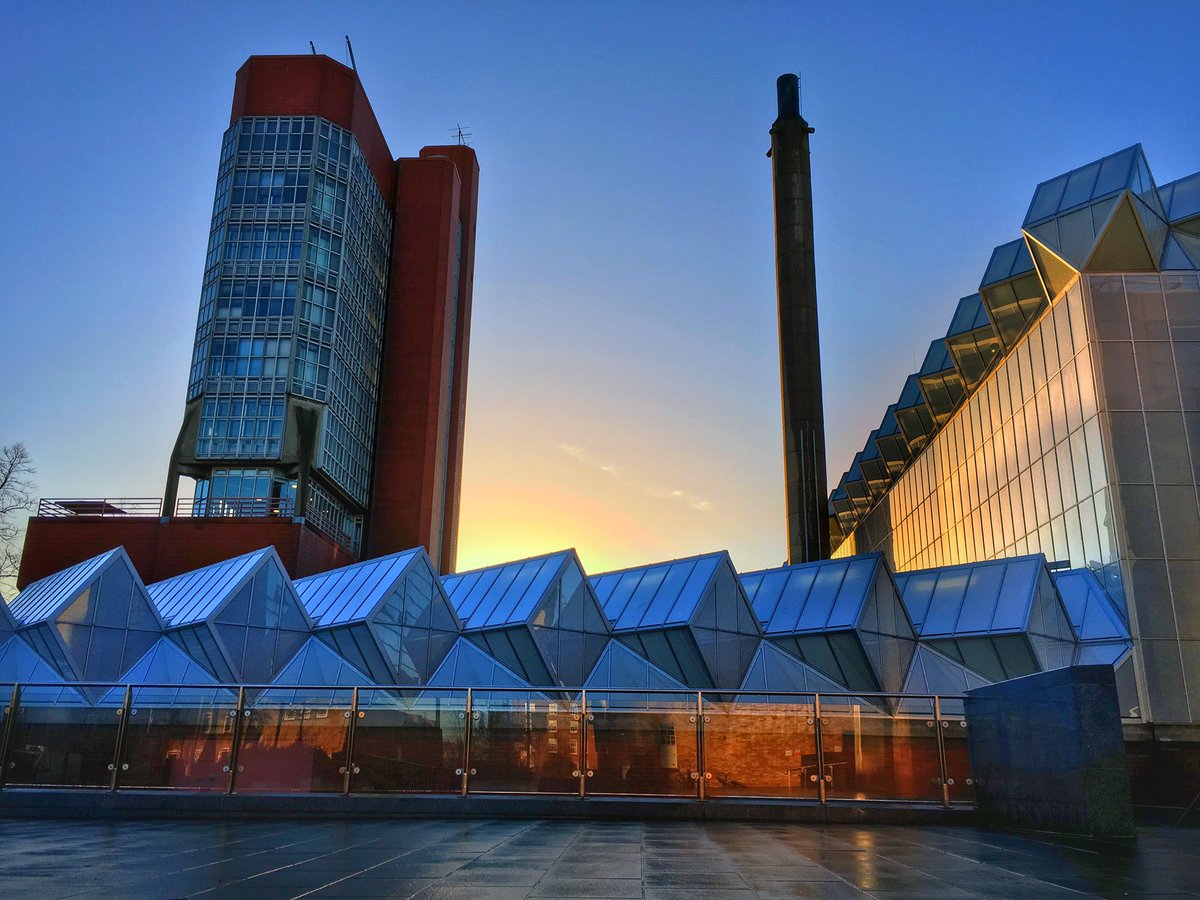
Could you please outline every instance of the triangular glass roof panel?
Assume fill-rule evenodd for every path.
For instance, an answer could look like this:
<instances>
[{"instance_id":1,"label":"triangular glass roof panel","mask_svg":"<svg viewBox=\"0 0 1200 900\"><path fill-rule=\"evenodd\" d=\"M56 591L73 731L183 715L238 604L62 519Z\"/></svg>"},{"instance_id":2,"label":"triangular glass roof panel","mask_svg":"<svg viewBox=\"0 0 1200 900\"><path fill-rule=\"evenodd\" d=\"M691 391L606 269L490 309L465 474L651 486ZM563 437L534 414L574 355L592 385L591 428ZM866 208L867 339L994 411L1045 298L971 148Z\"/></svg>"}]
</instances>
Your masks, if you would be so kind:
<instances>
[{"instance_id":1,"label":"triangular glass roof panel","mask_svg":"<svg viewBox=\"0 0 1200 900\"><path fill-rule=\"evenodd\" d=\"M1186 251L1178 233L1172 231L1166 242L1160 265L1161 270L1176 270L1192 271L1200 267L1194 262Z\"/></svg>"},{"instance_id":2,"label":"triangular glass roof panel","mask_svg":"<svg viewBox=\"0 0 1200 900\"><path fill-rule=\"evenodd\" d=\"M355 667L315 636L307 639L296 655L279 672L271 682L272 685L345 686L372 686L376 683L367 675Z\"/></svg>"},{"instance_id":3,"label":"triangular glass roof panel","mask_svg":"<svg viewBox=\"0 0 1200 900\"><path fill-rule=\"evenodd\" d=\"M501 628L524 623L554 583L554 578L567 558L574 555L573 549L442 578L442 583L466 629Z\"/></svg>"},{"instance_id":4,"label":"triangular glass roof panel","mask_svg":"<svg viewBox=\"0 0 1200 900\"><path fill-rule=\"evenodd\" d=\"M428 680L427 687L530 687L530 683L465 637L460 637L437 669Z\"/></svg>"},{"instance_id":5,"label":"triangular glass roof panel","mask_svg":"<svg viewBox=\"0 0 1200 900\"><path fill-rule=\"evenodd\" d=\"M18 625L24 627L55 619L59 613L72 604L85 588L90 584L116 559L122 557L128 562L128 558L123 548L118 547L34 582L21 591L9 606L9 611Z\"/></svg>"},{"instance_id":6,"label":"triangular glass roof panel","mask_svg":"<svg viewBox=\"0 0 1200 900\"><path fill-rule=\"evenodd\" d=\"M1128 639L1130 635L1124 616L1109 597L1095 573L1088 569L1075 569L1052 573L1054 581L1078 640Z\"/></svg>"},{"instance_id":7,"label":"triangular glass roof panel","mask_svg":"<svg viewBox=\"0 0 1200 900\"><path fill-rule=\"evenodd\" d=\"M178 627L206 620L213 616L270 556L277 556L273 547L268 547L158 582L147 587L150 596L168 628Z\"/></svg>"},{"instance_id":8,"label":"triangular glass roof panel","mask_svg":"<svg viewBox=\"0 0 1200 900\"><path fill-rule=\"evenodd\" d=\"M393 554L296 580L294 584L304 606L319 628L365 620L379 605L420 553L419 548Z\"/></svg>"},{"instance_id":9,"label":"triangular glass roof panel","mask_svg":"<svg viewBox=\"0 0 1200 900\"><path fill-rule=\"evenodd\" d=\"M610 689L689 690L686 685L652 662L634 651L619 639L611 639L583 685L587 690Z\"/></svg>"},{"instance_id":10,"label":"triangular glass roof panel","mask_svg":"<svg viewBox=\"0 0 1200 900\"><path fill-rule=\"evenodd\" d=\"M926 645L919 645L914 654L902 692L909 694L957 695L991 683L960 663Z\"/></svg>"},{"instance_id":11,"label":"triangular glass roof panel","mask_svg":"<svg viewBox=\"0 0 1200 900\"><path fill-rule=\"evenodd\" d=\"M1159 188L1159 193L1162 200L1166 219L1173 224L1200 216L1200 172L1177 180Z\"/></svg>"},{"instance_id":12,"label":"triangular glass roof panel","mask_svg":"<svg viewBox=\"0 0 1200 900\"><path fill-rule=\"evenodd\" d=\"M1133 196L1127 193L1118 203L1104 231L1096 240L1090 256L1082 268L1089 272L1150 272L1157 271L1158 252L1154 252L1146 241Z\"/></svg>"},{"instance_id":13,"label":"triangular glass roof panel","mask_svg":"<svg viewBox=\"0 0 1200 900\"><path fill-rule=\"evenodd\" d=\"M709 554L592 576L590 581L594 588L599 584L606 592L607 598L602 600L605 614L617 633L638 629L653 629L688 623L696 613L719 565L729 559L726 550ZM644 582L647 588L639 594L640 587Z\"/></svg>"}]
</instances>

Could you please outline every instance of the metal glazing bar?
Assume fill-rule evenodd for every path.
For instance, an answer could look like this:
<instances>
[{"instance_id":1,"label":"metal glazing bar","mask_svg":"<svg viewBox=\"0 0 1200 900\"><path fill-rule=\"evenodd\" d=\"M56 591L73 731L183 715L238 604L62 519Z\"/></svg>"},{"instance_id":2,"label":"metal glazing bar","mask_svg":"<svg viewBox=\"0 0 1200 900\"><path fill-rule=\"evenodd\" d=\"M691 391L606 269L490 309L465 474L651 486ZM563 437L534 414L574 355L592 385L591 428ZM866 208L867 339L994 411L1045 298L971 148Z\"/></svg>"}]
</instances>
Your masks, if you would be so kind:
<instances>
[{"instance_id":1,"label":"metal glazing bar","mask_svg":"<svg viewBox=\"0 0 1200 900\"><path fill-rule=\"evenodd\" d=\"M818 798L821 805L826 805L827 797L823 740L823 730L822 713L819 692L814 697L814 715L815 743L817 763Z\"/></svg>"},{"instance_id":2,"label":"metal glazing bar","mask_svg":"<svg viewBox=\"0 0 1200 900\"><path fill-rule=\"evenodd\" d=\"M948 777L944 730L948 724L942 718L940 708L940 699L935 696L933 701L939 763L940 782L942 791L942 805L948 809L950 805L950 785Z\"/></svg>"},{"instance_id":3,"label":"metal glazing bar","mask_svg":"<svg viewBox=\"0 0 1200 900\"><path fill-rule=\"evenodd\" d=\"M7 774L10 768L10 753L16 729L16 725L20 712L21 689L19 684L14 684L13 689L8 706L5 710L5 714L2 743L0 743L0 789L2 789L7 779Z\"/></svg>"},{"instance_id":4,"label":"metal glazing bar","mask_svg":"<svg viewBox=\"0 0 1200 900\"><path fill-rule=\"evenodd\" d=\"M231 742L231 748L228 769L229 776L227 793L231 795L235 792L241 737L244 730L243 721L247 714L245 707L245 687L238 687L237 709L233 712L233 724Z\"/></svg>"},{"instance_id":5,"label":"metal glazing bar","mask_svg":"<svg viewBox=\"0 0 1200 900\"><path fill-rule=\"evenodd\" d=\"M473 707L473 692L471 688L467 688L464 719L463 756L461 774L461 793L463 797L467 796L469 790L470 754L473 718L474 714Z\"/></svg>"},{"instance_id":6,"label":"metal glazing bar","mask_svg":"<svg viewBox=\"0 0 1200 900\"><path fill-rule=\"evenodd\" d=\"M359 687L355 686L352 692L352 707L348 714L349 719L345 755L343 790L343 795L350 795L352 776L360 771L354 762L354 738L358 719L361 714L359 710Z\"/></svg>"},{"instance_id":7,"label":"metal glazing bar","mask_svg":"<svg viewBox=\"0 0 1200 900\"><path fill-rule=\"evenodd\" d=\"M118 786L119 776L123 766L128 768L122 761L125 739L132 708L132 685L126 685L123 700L122 706L117 712L119 719L117 736L115 742L112 760L109 765L110 777L109 792L115 792Z\"/></svg>"},{"instance_id":8,"label":"metal glazing bar","mask_svg":"<svg viewBox=\"0 0 1200 900\"><path fill-rule=\"evenodd\" d=\"M588 718L586 689L581 692L580 706L577 716L579 723L577 734L579 744L577 756L578 794L580 799L584 799L586 794L587 766L588 762L586 749L587 741L587 726Z\"/></svg>"},{"instance_id":9,"label":"metal glazing bar","mask_svg":"<svg viewBox=\"0 0 1200 900\"><path fill-rule=\"evenodd\" d=\"M696 701L696 737L698 781L698 798L701 802L706 799L705 783L707 774L705 768L703 716L703 692L698 690Z\"/></svg>"}]
</instances>

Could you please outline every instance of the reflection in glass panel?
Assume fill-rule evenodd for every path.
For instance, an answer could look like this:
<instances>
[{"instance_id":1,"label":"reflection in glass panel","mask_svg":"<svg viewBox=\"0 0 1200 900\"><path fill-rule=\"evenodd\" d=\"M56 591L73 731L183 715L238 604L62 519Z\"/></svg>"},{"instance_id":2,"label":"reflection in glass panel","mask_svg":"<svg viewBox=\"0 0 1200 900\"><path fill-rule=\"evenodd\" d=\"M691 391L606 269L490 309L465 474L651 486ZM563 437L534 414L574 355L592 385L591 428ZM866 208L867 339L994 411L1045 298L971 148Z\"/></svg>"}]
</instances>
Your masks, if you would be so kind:
<instances>
[{"instance_id":1,"label":"reflection in glass panel","mask_svg":"<svg viewBox=\"0 0 1200 900\"><path fill-rule=\"evenodd\" d=\"M940 801L942 797L938 743L931 701L925 701L929 708L920 712L907 708L921 701L908 701L905 710L894 717L878 710L843 698L821 697L822 744L827 796L836 799L902 799L918 801Z\"/></svg>"},{"instance_id":2,"label":"reflection in glass panel","mask_svg":"<svg viewBox=\"0 0 1200 900\"><path fill-rule=\"evenodd\" d=\"M292 688L265 689L251 702L247 701L239 747L236 789L239 793L264 792L316 792L344 790L343 768L347 765L346 752L353 692L349 689L316 691Z\"/></svg>"},{"instance_id":3,"label":"reflection in glass panel","mask_svg":"<svg viewBox=\"0 0 1200 900\"><path fill-rule=\"evenodd\" d=\"M82 705L82 697L62 698L64 703L79 702L78 706L60 704L59 690L27 689L22 692L21 704L12 735L9 756L9 769L5 777L5 784L24 786L109 787L111 778L110 765L114 760L119 722L119 708L93 708Z\"/></svg>"},{"instance_id":4,"label":"reflection in glass panel","mask_svg":"<svg viewBox=\"0 0 1200 900\"><path fill-rule=\"evenodd\" d=\"M470 765L474 771L469 780L469 791L489 793L541 793L564 794L577 792L580 755L580 724L578 706L550 699L538 693L521 691L509 692L492 691L473 698Z\"/></svg>"},{"instance_id":5,"label":"reflection in glass panel","mask_svg":"<svg viewBox=\"0 0 1200 900\"><path fill-rule=\"evenodd\" d=\"M359 696L359 716L355 725L351 790L355 793L412 792L451 793L461 790L461 772L464 762L466 723L466 690L432 690L412 691L361 689Z\"/></svg>"},{"instance_id":6,"label":"reflection in glass panel","mask_svg":"<svg viewBox=\"0 0 1200 900\"><path fill-rule=\"evenodd\" d=\"M802 696L783 698L775 702L757 702L748 695L733 702L712 702L706 695L703 708L705 716L703 734L706 775L706 794L713 797L736 796L816 798L818 789L819 771L815 733L813 700Z\"/></svg>"},{"instance_id":7,"label":"reflection in glass panel","mask_svg":"<svg viewBox=\"0 0 1200 900\"><path fill-rule=\"evenodd\" d=\"M237 707L235 695L225 689L195 688L177 692L175 697L166 697L161 689L135 687L124 743L122 760L126 768L120 774L121 787L181 789L195 791L225 791L228 787L233 734Z\"/></svg>"},{"instance_id":8,"label":"reflection in glass panel","mask_svg":"<svg viewBox=\"0 0 1200 900\"><path fill-rule=\"evenodd\" d=\"M588 735L586 766L592 773L585 788L589 794L679 796L697 796L698 786L692 774L698 773L697 700L695 693L651 694L631 692L589 691L587 695Z\"/></svg>"}]
</instances>

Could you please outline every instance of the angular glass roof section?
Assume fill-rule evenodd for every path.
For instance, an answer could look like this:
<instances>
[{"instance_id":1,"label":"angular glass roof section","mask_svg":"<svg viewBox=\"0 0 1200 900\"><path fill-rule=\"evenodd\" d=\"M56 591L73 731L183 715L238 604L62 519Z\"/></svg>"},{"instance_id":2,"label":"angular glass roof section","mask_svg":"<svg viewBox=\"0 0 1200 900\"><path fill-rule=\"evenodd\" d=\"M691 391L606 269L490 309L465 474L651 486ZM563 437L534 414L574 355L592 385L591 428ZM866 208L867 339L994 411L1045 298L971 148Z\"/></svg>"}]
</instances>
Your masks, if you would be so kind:
<instances>
[{"instance_id":1,"label":"angular glass roof section","mask_svg":"<svg viewBox=\"0 0 1200 900\"><path fill-rule=\"evenodd\" d=\"M583 685L587 690L614 689L675 690L688 691L688 686L649 660L634 651L619 640L612 638Z\"/></svg>"},{"instance_id":2,"label":"angular glass roof section","mask_svg":"<svg viewBox=\"0 0 1200 900\"><path fill-rule=\"evenodd\" d=\"M906 606L922 640L993 682L1069 665L1075 649L1075 634L1041 554L899 574L896 579Z\"/></svg>"},{"instance_id":3,"label":"angular glass roof section","mask_svg":"<svg viewBox=\"0 0 1200 900\"><path fill-rule=\"evenodd\" d=\"M1181 223L1200 216L1200 171L1158 188L1167 220L1173 225Z\"/></svg>"},{"instance_id":4,"label":"angular glass roof section","mask_svg":"<svg viewBox=\"0 0 1200 900\"><path fill-rule=\"evenodd\" d=\"M986 679L949 657L922 643L916 650L902 692L914 694L957 695L990 684Z\"/></svg>"},{"instance_id":5,"label":"angular glass roof section","mask_svg":"<svg viewBox=\"0 0 1200 900\"><path fill-rule=\"evenodd\" d=\"M149 591L168 623L168 635L223 683L268 684L308 638L312 624L273 546L151 585Z\"/></svg>"},{"instance_id":6,"label":"angular glass roof section","mask_svg":"<svg viewBox=\"0 0 1200 900\"><path fill-rule=\"evenodd\" d=\"M687 685L736 689L756 648L762 632L726 550L714 553L594 576L591 581L616 634L635 650Z\"/></svg>"},{"instance_id":7,"label":"angular glass roof section","mask_svg":"<svg viewBox=\"0 0 1200 900\"><path fill-rule=\"evenodd\" d=\"M1141 146L1138 144L1044 182L1038 185L1022 225L1023 228L1051 219L1105 197L1113 195L1135 184L1141 168L1148 172Z\"/></svg>"},{"instance_id":8,"label":"angular glass roof section","mask_svg":"<svg viewBox=\"0 0 1200 900\"><path fill-rule=\"evenodd\" d=\"M162 632L162 624L137 573L123 548L118 548L33 583L19 596L11 609L29 643L65 678L78 681L111 681L130 666L156 641Z\"/></svg>"},{"instance_id":9,"label":"angular glass roof section","mask_svg":"<svg viewBox=\"0 0 1200 900\"><path fill-rule=\"evenodd\" d=\"M1129 627L1122 612L1115 605L1094 572L1088 569L1075 569L1051 573L1077 639L1082 641L1103 640L1130 640Z\"/></svg>"},{"instance_id":10,"label":"angular glass roof section","mask_svg":"<svg viewBox=\"0 0 1200 900\"><path fill-rule=\"evenodd\" d=\"M608 643L609 624L573 549L517 562L442 578L450 597L465 623L465 632L472 641L532 685L579 687Z\"/></svg>"},{"instance_id":11,"label":"angular glass roof section","mask_svg":"<svg viewBox=\"0 0 1200 900\"><path fill-rule=\"evenodd\" d=\"M553 581L570 559L578 560L573 549L463 573L443 576L442 583L466 630L500 628L525 623L552 585Z\"/></svg>"},{"instance_id":12,"label":"angular glass roof section","mask_svg":"<svg viewBox=\"0 0 1200 900\"><path fill-rule=\"evenodd\" d=\"M881 553L875 553L797 565L743 575L741 580L764 627L764 636L850 690L899 691L913 651L916 637Z\"/></svg>"},{"instance_id":13,"label":"angular glass roof section","mask_svg":"<svg viewBox=\"0 0 1200 900\"><path fill-rule=\"evenodd\" d=\"M218 686L215 678L182 650L170 639L163 636L131 668L117 679L123 684L142 686L135 689L133 699L135 706L164 707L226 705L236 703L236 692ZM111 706L124 704L124 687L114 687L104 694L97 705Z\"/></svg>"},{"instance_id":14,"label":"angular glass roof section","mask_svg":"<svg viewBox=\"0 0 1200 900\"><path fill-rule=\"evenodd\" d=\"M463 637L457 640L442 663L428 680L427 687L489 687L499 688L512 687L531 687L529 683L467 638Z\"/></svg>"},{"instance_id":15,"label":"angular glass roof section","mask_svg":"<svg viewBox=\"0 0 1200 900\"><path fill-rule=\"evenodd\" d=\"M279 686L370 686L374 684L371 678L332 650L323 642L314 636L308 639L288 664L281 669L270 684Z\"/></svg>"},{"instance_id":16,"label":"angular glass roof section","mask_svg":"<svg viewBox=\"0 0 1200 900\"><path fill-rule=\"evenodd\" d=\"M896 583L915 629L922 638L930 638L1004 631L1021 631L1027 626L1035 592L1045 569L1044 556L1037 555L900 573L895 574Z\"/></svg>"},{"instance_id":17,"label":"angular glass roof section","mask_svg":"<svg viewBox=\"0 0 1200 900\"><path fill-rule=\"evenodd\" d=\"M819 671L780 649L769 641L762 641L753 659L741 686L741 691L761 691L763 695L796 692L844 693L848 691L847 687L827 677ZM745 702L762 702L759 698L740 694L739 699Z\"/></svg>"},{"instance_id":18,"label":"angular glass roof section","mask_svg":"<svg viewBox=\"0 0 1200 900\"><path fill-rule=\"evenodd\" d=\"M913 374L907 378L896 407L895 416L899 427L909 445L912 454L916 455L925 444L935 428L933 417L925 401L918 374Z\"/></svg>"},{"instance_id":19,"label":"angular glass roof section","mask_svg":"<svg viewBox=\"0 0 1200 900\"><path fill-rule=\"evenodd\" d=\"M744 574L740 579L766 636L851 628L856 626L866 604L883 555L876 553L859 556L814 562Z\"/></svg>"},{"instance_id":20,"label":"angular glass roof section","mask_svg":"<svg viewBox=\"0 0 1200 900\"><path fill-rule=\"evenodd\" d=\"M10 611L8 601L0 593L0 643L15 632L17 626L14 617Z\"/></svg>"},{"instance_id":21,"label":"angular glass roof section","mask_svg":"<svg viewBox=\"0 0 1200 900\"><path fill-rule=\"evenodd\" d=\"M180 627L206 620L231 598L234 593L269 556L277 556L272 546L261 549L149 585L147 589L168 628Z\"/></svg>"},{"instance_id":22,"label":"angular glass roof section","mask_svg":"<svg viewBox=\"0 0 1200 900\"><path fill-rule=\"evenodd\" d=\"M729 557L725 550L711 554L593 576L590 581L615 632L686 624L694 614L718 567Z\"/></svg>"},{"instance_id":23,"label":"angular glass roof section","mask_svg":"<svg viewBox=\"0 0 1200 900\"><path fill-rule=\"evenodd\" d=\"M1160 269L1166 271L1194 271L1200 268L1200 238L1178 231L1172 230L1166 241L1160 263Z\"/></svg>"},{"instance_id":24,"label":"angular glass roof section","mask_svg":"<svg viewBox=\"0 0 1200 900\"><path fill-rule=\"evenodd\" d=\"M461 631L461 624L424 549L418 549L375 559L294 582L299 595L317 622L318 636L359 669L381 684L422 684L438 666Z\"/></svg>"},{"instance_id":25,"label":"angular glass roof section","mask_svg":"<svg viewBox=\"0 0 1200 900\"><path fill-rule=\"evenodd\" d=\"M295 580L294 585L303 605L317 628L327 627L365 620L375 611L386 595L420 555L421 549L417 548Z\"/></svg>"},{"instance_id":26,"label":"angular glass roof section","mask_svg":"<svg viewBox=\"0 0 1200 900\"><path fill-rule=\"evenodd\" d=\"M22 627L51 620L72 603L92 580L116 558L125 554L123 547L118 547L48 576L29 585L10 603L8 609L16 623Z\"/></svg>"},{"instance_id":27,"label":"angular glass roof section","mask_svg":"<svg viewBox=\"0 0 1200 900\"><path fill-rule=\"evenodd\" d=\"M8 686L18 683L22 684L21 697L22 703L45 705L82 706L88 705L83 695L76 689L65 686L65 679L22 639L21 635L13 635L0 644L0 684ZM1 698L0 702L8 702L12 690Z\"/></svg>"},{"instance_id":28,"label":"angular glass roof section","mask_svg":"<svg viewBox=\"0 0 1200 900\"><path fill-rule=\"evenodd\" d=\"M1034 263L1024 239L1019 238L1013 241L998 246L994 249L980 286L982 288L1001 283L1035 271Z\"/></svg>"}]
</instances>

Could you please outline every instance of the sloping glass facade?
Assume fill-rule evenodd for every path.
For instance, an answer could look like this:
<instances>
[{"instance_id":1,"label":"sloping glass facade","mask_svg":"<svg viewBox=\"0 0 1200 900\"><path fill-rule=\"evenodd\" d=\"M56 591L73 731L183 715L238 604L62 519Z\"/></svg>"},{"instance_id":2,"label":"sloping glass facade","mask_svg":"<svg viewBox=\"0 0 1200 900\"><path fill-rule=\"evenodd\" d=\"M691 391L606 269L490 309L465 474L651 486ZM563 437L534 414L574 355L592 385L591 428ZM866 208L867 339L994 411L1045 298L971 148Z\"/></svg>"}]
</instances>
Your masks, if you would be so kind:
<instances>
[{"instance_id":1,"label":"sloping glass facade","mask_svg":"<svg viewBox=\"0 0 1200 900\"><path fill-rule=\"evenodd\" d=\"M1200 453L1200 282L1195 242L1200 234L1200 174L1157 187L1141 147L1136 145L1042 183L1035 190L1019 239L995 248L978 289L987 322L975 315L970 323L998 349L990 361L965 354L956 334L970 313L961 300L944 343L967 390L946 415L946 395L938 393L936 357L907 381L893 412L911 460L890 468L888 481L867 484L859 453L829 500L842 540L835 557L880 551L898 573L1041 554L1051 561L1063 600L1069 600L1076 659L1119 665L1126 687L1136 683L1136 696L1124 711L1156 723L1200 724ZM1056 612L1034 651L1056 655L1065 642ZM1033 665L1000 658L975 664L993 677ZM921 630L927 609L913 600L914 624ZM923 590L928 578L914 575L904 592ZM965 657L963 639L947 634L943 639ZM1025 654L1025 648L1006 638L1007 653ZM866 447L880 444L874 432ZM904 455L889 445L893 460Z\"/></svg>"}]
</instances>

